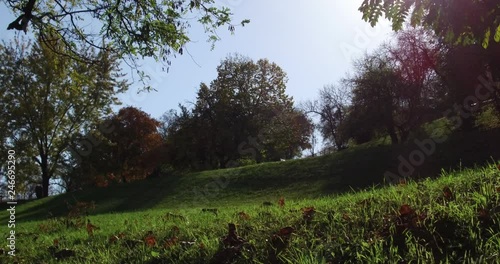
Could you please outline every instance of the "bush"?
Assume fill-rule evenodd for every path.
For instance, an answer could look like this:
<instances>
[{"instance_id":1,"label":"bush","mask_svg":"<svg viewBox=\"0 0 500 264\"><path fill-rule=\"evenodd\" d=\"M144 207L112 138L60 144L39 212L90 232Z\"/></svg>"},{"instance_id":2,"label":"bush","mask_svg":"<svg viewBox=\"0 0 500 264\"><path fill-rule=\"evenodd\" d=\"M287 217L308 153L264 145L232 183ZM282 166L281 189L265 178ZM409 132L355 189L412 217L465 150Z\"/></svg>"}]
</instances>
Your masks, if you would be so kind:
<instances>
[{"instance_id":1,"label":"bush","mask_svg":"<svg viewBox=\"0 0 500 264\"><path fill-rule=\"evenodd\" d=\"M484 108L481 113L477 117L475 125L481 129L487 130L491 129L498 128L500 127L500 114L493 106L489 105Z\"/></svg>"}]
</instances>

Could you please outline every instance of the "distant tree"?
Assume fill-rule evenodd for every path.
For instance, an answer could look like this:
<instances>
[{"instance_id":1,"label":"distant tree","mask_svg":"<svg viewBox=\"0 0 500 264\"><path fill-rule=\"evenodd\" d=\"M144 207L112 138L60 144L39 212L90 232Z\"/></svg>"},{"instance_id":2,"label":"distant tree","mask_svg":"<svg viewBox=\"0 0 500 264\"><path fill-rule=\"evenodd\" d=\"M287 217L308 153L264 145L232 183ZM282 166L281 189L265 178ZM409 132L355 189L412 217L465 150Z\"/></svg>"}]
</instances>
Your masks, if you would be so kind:
<instances>
[{"instance_id":1,"label":"distant tree","mask_svg":"<svg viewBox=\"0 0 500 264\"><path fill-rule=\"evenodd\" d=\"M397 116L400 112L401 108L407 106L402 100L401 92L405 84L402 78L396 70L395 66L392 61L388 58L384 50L380 49L375 53L364 57L357 61L355 65L356 69L356 74L347 80L352 86L352 107L350 111L349 123L351 126L350 130L368 130L368 134L372 135L377 131L384 130L390 137L393 144L397 144L400 140L398 136L397 129L399 125Z\"/></svg>"},{"instance_id":2,"label":"distant tree","mask_svg":"<svg viewBox=\"0 0 500 264\"><path fill-rule=\"evenodd\" d=\"M441 110L450 106L446 105L448 91L442 84L442 78L438 75L442 72L440 68L443 58L443 48L432 33L422 28L408 28L398 32L395 36L396 42L392 45L386 47L388 55L388 59L394 63L395 71L402 79L403 85L400 90L399 99L402 104L397 113L397 129L400 135L402 141L406 141L411 130L416 128L425 122L431 121L443 114Z\"/></svg>"},{"instance_id":3,"label":"distant tree","mask_svg":"<svg viewBox=\"0 0 500 264\"><path fill-rule=\"evenodd\" d=\"M431 1L409 0L404 1L384 0L364 0L359 9L363 14L363 19L371 23L372 26L376 25L383 14L387 18L392 21L392 26L394 30L401 30L405 21L409 16L412 26L422 25L426 28L433 29L438 36L450 43L469 44L480 44L486 49L492 41L500 42L500 6L497 1L492 0L486 1L464 1L451 0Z\"/></svg>"},{"instance_id":4,"label":"distant tree","mask_svg":"<svg viewBox=\"0 0 500 264\"><path fill-rule=\"evenodd\" d=\"M89 127L100 118L111 111L111 105L118 102L116 94L126 91L128 87L127 83L121 79L117 62L117 58L105 52L85 51L88 56L99 62L91 65L58 56L52 49L62 52L66 52L66 46L59 41L54 40L50 49L42 40L32 46L29 42L17 41L8 45L0 45L0 67L3 73L0 77L0 100L4 110L2 117L5 131L3 141L6 148L11 148L16 150L18 157L24 157L23 163L32 164L37 164L43 191L43 197L47 197L49 190L49 182L59 171L61 158L68 154L68 147L72 141L73 135ZM26 177L35 176L30 173L25 173Z\"/></svg>"},{"instance_id":5,"label":"distant tree","mask_svg":"<svg viewBox=\"0 0 500 264\"><path fill-rule=\"evenodd\" d=\"M172 109L163 114L160 118L159 122L160 122L159 132L163 139L167 140L169 133L169 131L174 124L176 120L177 116L177 114L176 110Z\"/></svg>"},{"instance_id":6,"label":"distant tree","mask_svg":"<svg viewBox=\"0 0 500 264\"><path fill-rule=\"evenodd\" d=\"M324 140L325 141L336 150L342 150L346 148L348 139L342 133L342 127L347 117L347 113L350 102L350 92L346 86L340 86L328 85L319 91L319 99L315 101L308 101L303 104L302 107L306 113L312 113L317 115L321 118L318 127Z\"/></svg>"},{"instance_id":7,"label":"distant tree","mask_svg":"<svg viewBox=\"0 0 500 264\"><path fill-rule=\"evenodd\" d=\"M401 30L408 17L412 26L416 27L421 26L434 32L440 42L448 45L445 59L442 65L440 76L449 90L450 105L456 104L463 106L465 98L472 95L474 87L485 84L477 80L481 76L490 76L488 82L492 85L500 80L500 6L497 1L458 1L454 0L430 1L411 0L407 1L379 0L364 0L359 9L363 14L363 19L369 22L374 26L383 15L392 21L393 30ZM464 119L461 128L467 130L474 129L474 119L477 113L468 113L469 118ZM496 89L486 101L493 102L496 108L500 111L500 89ZM479 102L479 104L464 106L470 109L475 109L484 102ZM457 110L455 115L464 115Z\"/></svg>"},{"instance_id":8,"label":"distant tree","mask_svg":"<svg viewBox=\"0 0 500 264\"><path fill-rule=\"evenodd\" d=\"M270 120L269 124L264 127L263 134L264 142L262 142L263 146L263 155L267 161L278 161L282 159L291 159L295 157L300 156L302 151L312 147L309 141L313 131L313 123L309 120L305 114L297 110L292 111L284 111Z\"/></svg>"},{"instance_id":9,"label":"distant tree","mask_svg":"<svg viewBox=\"0 0 500 264\"><path fill-rule=\"evenodd\" d=\"M133 1L114 0L110 1L92 1L88 0L62 1L27 0L23 1L11 0L5 0L5 5L18 17L8 25L7 29L27 32L31 28L38 35L45 46L61 55L91 64L98 62L87 50L94 49L115 54L119 59L126 58L131 66L137 69L137 58L151 57L169 66L171 57L177 54L183 54L184 45L189 42L188 29L195 20L204 27L205 31L208 35L208 40L213 43L219 39L216 30L222 26L227 26L232 33L235 27L231 22L232 15L228 7L221 7L211 0L188 1L184 0L148 1L141 0ZM59 45L64 45L64 50L54 45L54 40L58 40ZM245 25L250 20L243 20L240 25Z\"/></svg>"},{"instance_id":10,"label":"distant tree","mask_svg":"<svg viewBox=\"0 0 500 264\"><path fill-rule=\"evenodd\" d=\"M237 55L226 58L217 68L218 77L208 85L202 83L198 91L196 103L191 111L182 108L181 113L174 118L175 122L169 130L167 143L176 149L173 159L177 160L182 157L182 161L175 164L188 164L195 169L210 168L224 168L240 158L251 158L258 162L283 158L289 158L308 145L303 141L310 135L304 136L310 129L307 119L293 108L293 100L285 94L286 84L287 79L286 74L279 66L264 59L255 62L248 58Z\"/></svg>"},{"instance_id":11,"label":"distant tree","mask_svg":"<svg viewBox=\"0 0 500 264\"><path fill-rule=\"evenodd\" d=\"M106 179L115 179L124 182L143 179L152 174L155 169L160 165L163 144L161 136L158 130L160 123L156 120L152 118L146 113L134 107L126 107L119 110L119 112L110 118L110 123L114 130L105 136L109 141L111 146L106 146L102 154L100 166L96 166L98 176L104 176L99 173L99 169L106 168L103 172Z\"/></svg>"}]
</instances>

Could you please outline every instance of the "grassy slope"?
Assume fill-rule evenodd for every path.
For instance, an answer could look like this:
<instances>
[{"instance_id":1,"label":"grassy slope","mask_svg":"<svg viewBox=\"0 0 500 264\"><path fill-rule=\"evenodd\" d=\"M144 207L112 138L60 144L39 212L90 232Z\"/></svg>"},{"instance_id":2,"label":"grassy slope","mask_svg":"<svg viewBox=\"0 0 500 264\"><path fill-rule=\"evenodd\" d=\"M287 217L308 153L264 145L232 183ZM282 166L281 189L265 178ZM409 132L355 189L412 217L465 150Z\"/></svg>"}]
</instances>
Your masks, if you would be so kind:
<instances>
[{"instance_id":1,"label":"grassy slope","mask_svg":"<svg viewBox=\"0 0 500 264\"><path fill-rule=\"evenodd\" d=\"M218 202L212 205L219 207L219 214L204 213L198 208L183 207L175 210L158 208L139 212L127 212L116 214L102 214L72 219L56 218L20 224L16 227L18 256L16 260L0 254L0 263L52 263L65 256L76 255L64 259L67 263L229 263L233 256L236 263L445 263L494 263L499 260L500 236L500 171L495 165L480 169L468 170L444 175L439 179L383 188L374 188L359 192L352 192L338 196L311 199L291 200L286 195L285 206L279 207L275 200L272 206L263 206L260 199L255 199L238 206L222 206ZM236 246L224 248L222 241L228 236L228 223L235 223L238 235L246 241L234 242ZM84 224L87 219L98 228L90 235ZM293 228L293 232L289 237L285 231L285 227ZM35 203L47 204L57 197ZM305 207L315 207L305 212L300 209ZM2 229L0 235L6 236L6 230ZM445 195L444 188L450 188L449 193Z\"/></svg>"},{"instance_id":2,"label":"grassy slope","mask_svg":"<svg viewBox=\"0 0 500 264\"><path fill-rule=\"evenodd\" d=\"M94 214L143 210L158 208L177 208L226 206L261 203L265 201L274 201L281 196L293 199L315 198L348 190L369 187L383 182L384 172L388 170L395 173L399 164L398 156L408 157L409 153L418 148L412 143L401 146L392 146L380 141L359 146L337 153L320 157L255 165L247 167L194 173L181 176L174 176L159 178L128 184L90 190L51 197L35 201L19 206L17 211L18 221L28 221L45 218L50 215L59 216L67 213L66 201L72 204L76 201L95 201L96 207ZM424 164L416 168L414 175L435 176L444 170L483 164L488 161L500 159L500 138L496 129L486 132L476 132L464 135L456 134L444 143L437 145L435 153L425 159ZM0 221L6 221L5 204L0 209Z\"/></svg>"}]
</instances>

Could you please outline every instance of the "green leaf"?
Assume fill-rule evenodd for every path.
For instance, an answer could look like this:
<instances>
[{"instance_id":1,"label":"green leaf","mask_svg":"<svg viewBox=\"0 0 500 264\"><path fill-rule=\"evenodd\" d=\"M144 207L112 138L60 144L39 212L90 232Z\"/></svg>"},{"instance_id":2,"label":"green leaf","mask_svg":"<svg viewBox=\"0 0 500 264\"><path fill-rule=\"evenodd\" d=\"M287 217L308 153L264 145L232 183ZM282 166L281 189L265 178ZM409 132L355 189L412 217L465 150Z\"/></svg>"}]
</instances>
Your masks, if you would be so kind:
<instances>
[{"instance_id":1,"label":"green leaf","mask_svg":"<svg viewBox=\"0 0 500 264\"><path fill-rule=\"evenodd\" d=\"M160 253L155 251L151 251L152 258L153 257L159 257L160 255Z\"/></svg>"},{"instance_id":2,"label":"green leaf","mask_svg":"<svg viewBox=\"0 0 500 264\"><path fill-rule=\"evenodd\" d=\"M499 25L496 30L496 32L494 36L495 43L496 42L500 42L500 25Z\"/></svg>"},{"instance_id":3,"label":"green leaf","mask_svg":"<svg viewBox=\"0 0 500 264\"><path fill-rule=\"evenodd\" d=\"M491 35L491 31L492 30L488 29L485 34L484 37L482 44L482 45L484 49L488 48Z\"/></svg>"}]
</instances>

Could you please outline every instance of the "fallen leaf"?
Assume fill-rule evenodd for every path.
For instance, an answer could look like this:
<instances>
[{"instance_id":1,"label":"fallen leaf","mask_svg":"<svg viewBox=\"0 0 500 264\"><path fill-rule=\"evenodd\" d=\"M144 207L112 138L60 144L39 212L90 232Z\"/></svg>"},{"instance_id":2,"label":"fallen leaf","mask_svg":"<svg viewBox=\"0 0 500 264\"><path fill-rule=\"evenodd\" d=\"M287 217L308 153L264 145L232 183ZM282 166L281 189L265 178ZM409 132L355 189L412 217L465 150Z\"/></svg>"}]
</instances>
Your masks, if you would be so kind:
<instances>
[{"instance_id":1,"label":"fallen leaf","mask_svg":"<svg viewBox=\"0 0 500 264\"><path fill-rule=\"evenodd\" d=\"M345 221L349 221L351 219L349 215L346 213L345 212L342 216L342 217Z\"/></svg>"},{"instance_id":2,"label":"fallen leaf","mask_svg":"<svg viewBox=\"0 0 500 264\"><path fill-rule=\"evenodd\" d=\"M238 215L240 219L245 220L249 220L250 218L250 216L244 212L239 212Z\"/></svg>"},{"instance_id":3,"label":"fallen leaf","mask_svg":"<svg viewBox=\"0 0 500 264\"><path fill-rule=\"evenodd\" d=\"M284 207L285 205L285 201L284 197L281 197L278 202L278 204L280 207Z\"/></svg>"},{"instance_id":4,"label":"fallen leaf","mask_svg":"<svg viewBox=\"0 0 500 264\"><path fill-rule=\"evenodd\" d=\"M443 194L444 198L448 201L451 201L453 198L454 197L452 192L450 188L448 187L444 187L443 190Z\"/></svg>"},{"instance_id":5,"label":"fallen leaf","mask_svg":"<svg viewBox=\"0 0 500 264\"><path fill-rule=\"evenodd\" d=\"M243 238L239 237L236 232L236 225L232 223L229 223L228 226L228 235L222 239L223 244L227 247L239 247L246 242Z\"/></svg>"},{"instance_id":6,"label":"fallen leaf","mask_svg":"<svg viewBox=\"0 0 500 264\"><path fill-rule=\"evenodd\" d=\"M281 229L280 228L279 234L280 236L285 237L289 236L294 232L294 228L290 227L286 227Z\"/></svg>"},{"instance_id":7,"label":"fallen leaf","mask_svg":"<svg viewBox=\"0 0 500 264\"><path fill-rule=\"evenodd\" d=\"M88 219L86 227L87 231L89 236L92 236L93 235L93 231L98 229L100 228L96 226L92 224L91 225L90 219Z\"/></svg>"},{"instance_id":8,"label":"fallen leaf","mask_svg":"<svg viewBox=\"0 0 500 264\"><path fill-rule=\"evenodd\" d=\"M147 236L144 239L144 241L146 245L151 247L156 245L156 243L157 243L155 238L154 235L151 234Z\"/></svg>"},{"instance_id":9,"label":"fallen leaf","mask_svg":"<svg viewBox=\"0 0 500 264\"><path fill-rule=\"evenodd\" d=\"M313 207L305 207L301 209L303 213L303 219L308 222L310 222L311 221L315 214L315 208Z\"/></svg>"},{"instance_id":10,"label":"fallen leaf","mask_svg":"<svg viewBox=\"0 0 500 264\"><path fill-rule=\"evenodd\" d=\"M409 206L409 205L405 204L401 206L399 211L401 216L407 216L414 213L413 209Z\"/></svg>"}]
</instances>

